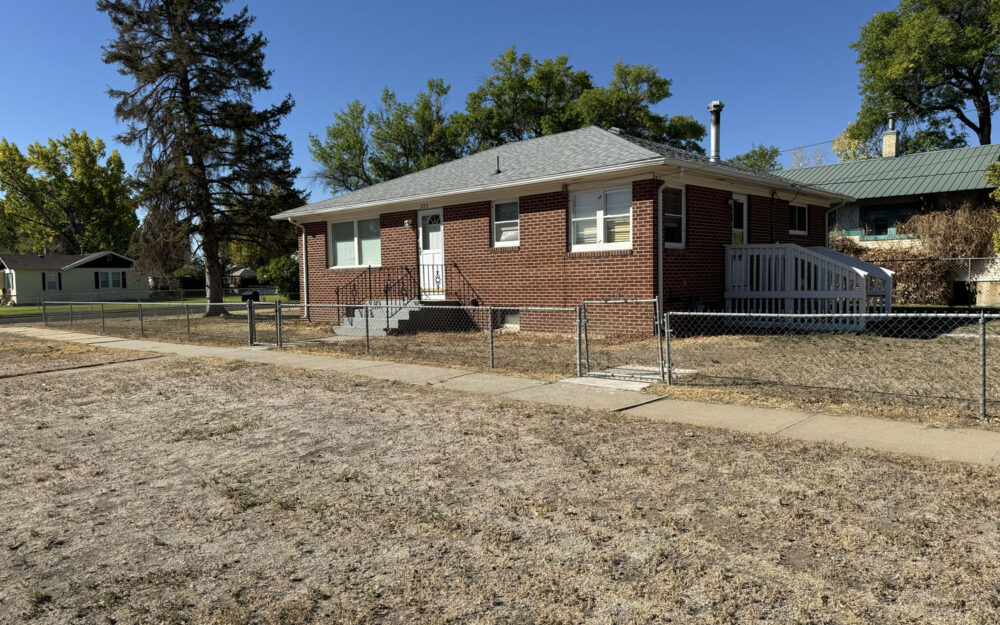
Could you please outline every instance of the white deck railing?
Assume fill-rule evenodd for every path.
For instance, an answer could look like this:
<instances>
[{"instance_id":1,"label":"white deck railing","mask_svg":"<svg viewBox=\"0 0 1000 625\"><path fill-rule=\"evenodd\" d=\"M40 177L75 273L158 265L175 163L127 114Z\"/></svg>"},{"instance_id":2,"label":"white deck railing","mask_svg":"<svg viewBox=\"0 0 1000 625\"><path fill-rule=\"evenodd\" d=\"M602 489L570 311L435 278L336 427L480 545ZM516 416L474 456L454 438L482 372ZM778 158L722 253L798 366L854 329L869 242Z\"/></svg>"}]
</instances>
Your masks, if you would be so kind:
<instances>
[{"instance_id":1,"label":"white deck railing","mask_svg":"<svg viewBox=\"0 0 1000 625\"><path fill-rule=\"evenodd\" d=\"M726 245L725 298L727 312L783 314L827 314L836 315L891 312L892 272L826 248L807 248L794 244L767 244L763 245ZM864 319L841 317L825 320L817 318L816 325L825 329L858 329L864 325Z\"/></svg>"}]
</instances>

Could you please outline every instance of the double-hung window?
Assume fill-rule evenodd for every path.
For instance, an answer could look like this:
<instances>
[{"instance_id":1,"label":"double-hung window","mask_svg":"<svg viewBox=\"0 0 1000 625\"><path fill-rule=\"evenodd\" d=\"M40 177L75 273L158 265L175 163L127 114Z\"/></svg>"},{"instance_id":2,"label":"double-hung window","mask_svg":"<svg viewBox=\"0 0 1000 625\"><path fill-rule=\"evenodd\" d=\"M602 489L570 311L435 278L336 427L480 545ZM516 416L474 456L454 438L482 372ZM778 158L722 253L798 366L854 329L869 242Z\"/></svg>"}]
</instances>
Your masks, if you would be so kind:
<instances>
[{"instance_id":1,"label":"double-hung window","mask_svg":"<svg viewBox=\"0 0 1000 625\"><path fill-rule=\"evenodd\" d=\"M789 205L789 234L805 235L808 234L808 210L807 206L797 205Z\"/></svg>"},{"instance_id":2,"label":"double-hung window","mask_svg":"<svg viewBox=\"0 0 1000 625\"><path fill-rule=\"evenodd\" d=\"M663 186L660 193L661 218L663 243L666 248L685 248L686 218L685 193L684 189Z\"/></svg>"},{"instance_id":3,"label":"double-hung window","mask_svg":"<svg viewBox=\"0 0 1000 625\"><path fill-rule=\"evenodd\" d=\"M117 289L126 287L125 271L100 271L95 273L95 285L99 290L108 289Z\"/></svg>"},{"instance_id":4,"label":"double-hung window","mask_svg":"<svg viewBox=\"0 0 1000 625\"><path fill-rule=\"evenodd\" d=\"M493 207L493 241L494 247L509 247L519 245L519 207L518 200L503 202L494 202Z\"/></svg>"},{"instance_id":5,"label":"double-hung window","mask_svg":"<svg viewBox=\"0 0 1000 625\"><path fill-rule=\"evenodd\" d=\"M43 284L45 290L60 290L61 279L59 273L51 272L43 272Z\"/></svg>"},{"instance_id":6,"label":"double-hung window","mask_svg":"<svg viewBox=\"0 0 1000 625\"><path fill-rule=\"evenodd\" d=\"M334 223L330 224L329 238L330 242L330 254L329 263L331 267L349 267L381 264L380 222L379 217L375 218Z\"/></svg>"},{"instance_id":7,"label":"double-hung window","mask_svg":"<svg viewBox=\"0 0 1000 625\"><path fill-rule=\"evenodd\" d=\"M574 193L571 200L570 231L571 251L580 251L604 249L629 249L631 245L632 212L631 207L631 188L622 188Z\"/></svg>"}]
</instances>

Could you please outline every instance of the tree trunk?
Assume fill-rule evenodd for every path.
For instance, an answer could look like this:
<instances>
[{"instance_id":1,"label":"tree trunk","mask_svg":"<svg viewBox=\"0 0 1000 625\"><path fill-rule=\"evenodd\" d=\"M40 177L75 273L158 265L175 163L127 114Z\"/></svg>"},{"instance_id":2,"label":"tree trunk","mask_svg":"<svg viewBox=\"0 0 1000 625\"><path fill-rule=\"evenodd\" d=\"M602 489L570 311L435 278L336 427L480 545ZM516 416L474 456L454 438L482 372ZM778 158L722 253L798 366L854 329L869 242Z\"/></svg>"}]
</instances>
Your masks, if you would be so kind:
<instances>
[{"instance_id":1,"label":"tree trunk","mask_svg":"<svg viewBox=\"0 0 1000 625\"><path fill-rule=\"evenodd\" d=\"M207 303L205 317L227 316L228 314L223 303L224 299L224 290L221 261L219 255L219 242L216 234L212 228L206 228L202 235L202 251L204 255Z\"/></svg>"}]
</instances>

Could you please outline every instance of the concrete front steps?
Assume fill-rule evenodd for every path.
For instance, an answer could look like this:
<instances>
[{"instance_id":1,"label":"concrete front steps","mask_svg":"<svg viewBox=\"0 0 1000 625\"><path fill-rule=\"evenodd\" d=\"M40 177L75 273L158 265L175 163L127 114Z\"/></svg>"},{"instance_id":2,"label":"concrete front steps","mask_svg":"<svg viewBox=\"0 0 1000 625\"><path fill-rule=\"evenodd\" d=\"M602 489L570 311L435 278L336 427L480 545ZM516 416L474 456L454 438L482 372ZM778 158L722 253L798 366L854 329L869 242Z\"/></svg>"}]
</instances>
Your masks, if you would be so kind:
<instances>
[{"instance_id":1,"label":"concrete front steps","mask_svg":"<svg viewBox=\"0 0 1000 625\"><path fill-rule=\"evenodd\" d=\"M474 315L468 310L457 308L459 302L445 301L436 301L432 303L416 301L371 300L369 304L355 307L352 313L343 318L341 324L333 327L334 334L344 336L365 336L365 318L368 317L368 335L376 338L390 334L400 334L420 332L458 332L485 329L487 320L473 319Z\"/></svg>"}]
</instances>

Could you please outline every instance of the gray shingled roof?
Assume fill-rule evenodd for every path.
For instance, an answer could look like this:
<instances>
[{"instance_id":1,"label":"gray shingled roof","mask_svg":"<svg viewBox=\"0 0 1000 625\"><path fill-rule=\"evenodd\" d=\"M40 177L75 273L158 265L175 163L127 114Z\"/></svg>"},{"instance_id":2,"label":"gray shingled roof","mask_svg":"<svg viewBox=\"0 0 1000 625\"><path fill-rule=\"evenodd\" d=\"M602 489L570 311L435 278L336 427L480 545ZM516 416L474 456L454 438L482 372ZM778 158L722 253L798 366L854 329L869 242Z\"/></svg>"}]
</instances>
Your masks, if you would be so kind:
<instances>
[{"instance_id":1,"label":"gray shingled roof","mask_svg":"<svg viewBox=\"0 0 1000 625\"><path fill-rule=\"evenodd\" d=\"M277 214L273 219L282 219L397 201L475 191L579 174L608 167L640 166L644 163L659 164L665 158L737 177L786 187L791 183L783 178L724 163L713 163L706 157L669 146L590 126L584 128L508 144L358 190ZM501 173L496 173L498 156Z\"/></svg>"},{"instance_id":2,"label":"gray shingled roof","mask_svg":"<svg viewBox=\"0 0 1000 625\"><path fill-rule=\"evenodd\" d=\"M918 153L894 157L876 158L853 162L783 171L777 173L787 179L841 193L860 199L907 196L934 193L992 188L985 181L984 174L988 165L1000 157L1000 144L988 145Z\"/></svg>"},{"instance_id":3,"label":"gray shingled roof","mask_svg":"<svg viewBox=\"0 0 1000 625\"><path fill-rule=\"evenodd\" d=\"M0 261L7 269L16 270L64 270L76 265L84 264L114 252L102 251L87 254L75 255L45 255L0 253Z\"/></svg>"}]
</instances>

